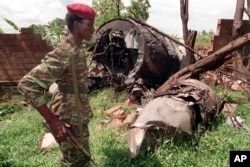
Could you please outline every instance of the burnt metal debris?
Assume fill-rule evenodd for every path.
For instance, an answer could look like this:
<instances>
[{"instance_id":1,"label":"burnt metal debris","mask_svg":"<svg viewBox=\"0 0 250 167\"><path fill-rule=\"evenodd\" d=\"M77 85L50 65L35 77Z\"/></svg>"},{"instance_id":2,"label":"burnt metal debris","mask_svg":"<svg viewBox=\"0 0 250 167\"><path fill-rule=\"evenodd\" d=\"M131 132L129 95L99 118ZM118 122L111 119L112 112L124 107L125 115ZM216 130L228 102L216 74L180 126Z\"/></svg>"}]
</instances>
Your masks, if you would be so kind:
<instances>
[{"instance_id":1,"label":"burnt metal debris","mask_svg":"<svg viewBox=\"0 0 250 167\"><path fill-rule=\"evenodd\" d=\"M155 98L147 103L140 113L138 117L135 121L130 127L128 137L128 145L131 157L134 158L139 154L139 151L147 131L151 128L158 127L162 128L166 132L174 134L175 131L178 130L187 133L191 135L199 130L204 130L208 128L212 123L214 119L222 110L224 105L224 101L219 97L216 94L209 86L200 81L192 79L188 79L178 83L170 88L165 94ZM173 135L168 136L173 138Z\"/></svg>"},{"instance_id":2,"label":"burnt metal debris","mask_svg":"<svg viewBox=\"0 0 250 167\"><path fill-rule=\"evenodd\" d=\"M96 42L90 50L91 59L95 64L95 66L90 67L89 73L90 89L101 87L107 85L113 85L118 91L121 89L128 89L130 93L135 93L135 99L138 94L148 94L145 92L141 92L141 90L151 89L155 89L165 82L169 77L180 69L180 64L182 56L173 42L162 35L134 21L125 19L113 19L100 26L96 33Z\"/></svg>"}]
</instances>

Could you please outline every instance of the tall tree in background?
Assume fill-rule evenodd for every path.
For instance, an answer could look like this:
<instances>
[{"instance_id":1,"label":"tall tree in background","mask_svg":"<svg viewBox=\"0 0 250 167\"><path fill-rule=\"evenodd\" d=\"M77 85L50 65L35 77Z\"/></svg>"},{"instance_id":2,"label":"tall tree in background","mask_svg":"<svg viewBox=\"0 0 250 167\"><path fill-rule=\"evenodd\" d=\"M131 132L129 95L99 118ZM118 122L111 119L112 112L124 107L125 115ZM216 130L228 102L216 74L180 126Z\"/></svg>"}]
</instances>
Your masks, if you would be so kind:
<instances>
[{"instance_id":1,"label":"tall tree in background","mask_svg":"<svg viewBox=\"0 0 250 167\"><path fill-rule=\"evenodd\" d=\"M49 22L47 26L48 32L44 38L45 39L49 41L52 46L54 46L59 42L60 42L63 36L67 33L66 30L64 19L57 18L53 20L54 21Z\"/></svg>"},{"instance_id":2,"label":"tall tree in background","mask_svg":"<svg viewBox=\"0 0 250 167\"><path fill-rule=\"evenodd\" d=\"M29 26L29 28L33 28L35 33L40 34L42 37L43 38L46 36L47 32L47 30L46 25L37 24L33 24Z\"/></svg>"},{"instance_id":3,"label":"tall tree in background","mask_svg":"<svg viewBox=\"0 0 250 167\"><path fill-rule=\"evenodd\" d=\"M104 23L112 19L119 18L127 18L132 15L133 16L144 20L145 21L149 18L149 14L148 10L151 6L150 5L149 0L131 0L130 3L131 3L130 6L125 7L124 2L123 4L122 0L93 0L92 3L93 8L96 10L97 14L95 24L97 28L101 26Z\"/></svg>"},{"instance_id":4,"label":"tall tree in background","mask_svg":"<svg viewBox=\"0 0 250 167\"><path fill-rule=\"evenodd\" d=\"M131 1L131 6L127 7L129 13L130 13L136 17L145 21L149 18L149 13L148 11L151 6L149 2L149 0L131 0L130 3Z\"/></svg>"},{"instance_id":5,"label":"tall tree in background","mask_svg":"<svg viewBox=\"0 0 250 167\"><path fill-rule=\"evenodd\" d=\"M95 10L97 14L97 16L95 22L95 26L98 27L100 26L107 21L113 19L120 17L124 17L123 12L125 10L125 6L124 5L121 1L122 0L93 0L92 3L92 5Z\"/></svg>"},{"instance_id":6,"label":"tall tree in background","mask_svg":"<svg viewBox=\"0 0 250 167\"><path fill-rule=\"evenodd\" d=\"M181 18L182 19L183 35L184 43L188 46L193 49L194 47L197 34L197 31L193 30L189 30L188 28L189 12L189 0L180 0ZM195 63L194 53L193 52L186 48L186 54L185 59L182 63L183 66L189 66L187 65L191 64Z\"/></svg>"},{"instance_id":7,"label":"tall tree in background","mask_svg":"<svg viewBox=\"0 0 250 167\"><path fill-rule=\"evenodd\" d=\"M57 18L52 21L47 24L49 25L33 25L29 26L34 29L35 33L37 33L41 34L42 38L46 40L50 46L56 46L58 42L60 42L63 36L64 35L66 34L66 30L64 20L62 19Z\"/></svg>"}]
</instances>

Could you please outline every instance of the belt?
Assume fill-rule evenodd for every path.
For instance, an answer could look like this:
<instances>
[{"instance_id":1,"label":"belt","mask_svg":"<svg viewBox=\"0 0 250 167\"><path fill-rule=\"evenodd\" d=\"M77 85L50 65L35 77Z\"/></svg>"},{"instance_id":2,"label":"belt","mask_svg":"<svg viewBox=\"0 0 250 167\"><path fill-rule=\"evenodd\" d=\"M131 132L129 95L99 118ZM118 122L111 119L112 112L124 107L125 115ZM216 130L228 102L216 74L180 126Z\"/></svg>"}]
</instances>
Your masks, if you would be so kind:
<instances>
[{"instance_id":1,"label":"belt","mask_svg":"<svg viewBox=\"0 0 250 167\"><path fill-rule=\"evenodd\" d=\"M58 84L58 90L63 93L74 94L74 86L72 85L64 85ZM78 87L78 92L81 93L86 93L87 92L86 87L82 86L78 86L77 89Z\"/></svg>"}]
</instances>

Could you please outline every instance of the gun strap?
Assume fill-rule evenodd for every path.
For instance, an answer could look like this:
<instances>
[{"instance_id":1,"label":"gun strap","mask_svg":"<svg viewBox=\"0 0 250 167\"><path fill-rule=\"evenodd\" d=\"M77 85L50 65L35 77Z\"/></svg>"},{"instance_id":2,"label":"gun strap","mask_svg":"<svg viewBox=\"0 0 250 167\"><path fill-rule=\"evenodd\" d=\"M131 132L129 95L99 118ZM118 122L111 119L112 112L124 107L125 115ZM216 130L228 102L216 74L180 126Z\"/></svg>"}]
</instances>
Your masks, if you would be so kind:
<instances>
[{"instance_id":1,"label":"gun strap","mask_svg":"<svg viewBox=\"0 0 250 167\"><path fill-rule=\"evenodd\" d=\"M79 129L80 133L80 138L82 142L84 138L83 134L83 131L82 118L80 113L81 105L79 98L79 95L77 83L76 73L75 66L75 62L73 58L73 56L71 56L72 68L73 83L74 87L74 92L76 105L77 115Z\"/></svg>"}]
</instances>

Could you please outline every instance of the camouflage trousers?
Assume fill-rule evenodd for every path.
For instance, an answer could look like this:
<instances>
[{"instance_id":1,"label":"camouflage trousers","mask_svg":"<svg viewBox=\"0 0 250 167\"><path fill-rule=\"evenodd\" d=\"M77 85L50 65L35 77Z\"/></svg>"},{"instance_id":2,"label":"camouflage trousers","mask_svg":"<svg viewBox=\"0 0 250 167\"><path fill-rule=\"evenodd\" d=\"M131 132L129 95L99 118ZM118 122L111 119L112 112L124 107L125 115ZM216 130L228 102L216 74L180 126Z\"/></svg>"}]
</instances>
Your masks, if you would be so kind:
<instances>
[{"instance_id":1,"label":"camouflage trousers","mask_svg":"<svg viewBox=\"0 0 250 167\"><path fill-rule=\"evenodd\" d=\"M63 157L61 161L61 167L85 167L89 166L90 160L84 154L84 153L75 149L70 142L66 141L59 143ZM84 130L83 135L84 137L82 142L79 135L79 133L80 134L78 126L73 127L71 126L72 131L74 132L74 136L76 137L79 142L80 140L82 144L85 149L90 153L89 144L89 140L88 142L89 136L89 131L87 126L86 125L82 127ZM77 133L78 135L76 135Z\"/></svg>"},{"instance_id":2,"label":"camouflage trousers","mask_svg":"<svg viewBox=\"0 0 250 167\"><path fill-rule=\"evenodd\" d=\"M81 102L80 109L80 117L76 110L76 103L74 94L70 94L62 93L57 91L53 96L52 101L50 108L53 113L66 123L70 124L71 128L71 130L76 139L81 142L84 148L90 153L89 144L89 134L88 123L92 115L92 113L87 96L86 94L80 94L79 96L80 104ZM76 150L70 142L66 141L59 143L62 154L63 157L61 161L61 167L87 167L89 164L90 160L85 156L83 152ZM80 132L79 123L79 116L80 118L82 123L83 131L84 132ZM82 133L83 137L83 139L81 139L80 134Z\"/></svg>"}]
</instances>

